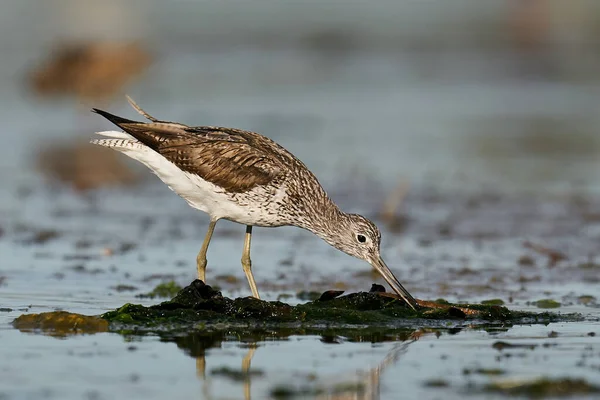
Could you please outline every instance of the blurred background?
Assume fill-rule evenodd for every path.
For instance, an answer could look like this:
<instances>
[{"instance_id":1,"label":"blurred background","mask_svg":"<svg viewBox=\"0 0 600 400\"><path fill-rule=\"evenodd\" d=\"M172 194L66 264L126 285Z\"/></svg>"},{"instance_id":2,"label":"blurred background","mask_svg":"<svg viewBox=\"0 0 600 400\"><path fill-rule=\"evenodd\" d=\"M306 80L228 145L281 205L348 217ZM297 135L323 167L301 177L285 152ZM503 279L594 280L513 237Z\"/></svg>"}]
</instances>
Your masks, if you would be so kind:
<instances>
[{"instance_id":1,"label":"blurred background","mask_svg":"<svg viewBox=\"0 0 600 400\"><path fill-rule=\"evenodd\" d=\"M206 231L207 216L190 208L144 167L119 153L88 144L94 132L115 129L108 121L89 111L93 106L127 118L142 119L124 100L127 93L155 118L195 125L217 125L257 131L277 141L305 162L342 209L372 217L383 231L382 255L403 284L416 298L474 303L492 299L517 310L562 306L559 311L589 314L592 322L482 331L453 329L423 337L384 378L380 389L391 397L462 399L476 388L470 382L488 383L496 374L472 381L474 365L513 379L545 375L598 381L598 363L592 342L598 330L600 201L600 1L596 0L237 0L0 0L0 345L0 398L133 398L199 397L198 377L204 379L204 354L208 371L220 365L238 366L259 346L252 391L265 399L277 382L315 385L315 376L360 371L370 366L378 379L392 346L375 344L366 336L347 346L318 335L299 339L250 338L227 331L227 339L185 338L175 346L153 336L127 337L105 334L58 341L15 331L11 323L19 314L63 310L95 316L128 303L155 304L161 299L139 298L163 281L186 286L196 276L195 259ZM365 263L342 254L308 232L296 228L255 229L252 241L253 270L262 297L294 303L307 301L304 295L328 290L365 291L374 282L384 283ZM244 228L225 221L219 222L209 250L207 280L230 297L250 295L240 264ZM215 398L240 398L241 383L213 375ZM535 345L511 354L500 355L491 343L505 338ZM406 340L395 333L383 340Z\"/></svg>"},{"instance_id":2,"label":"blurred background","mask_svg":"<svg viewBox=\"0 0 600 400\"><path fill-rule=\"evenodd\" d=\"M360 180L385 187L404 180L413 186L464 191L483 188L510 191L598 191L600 139L600 3L593 0L542 0L316 1L288 2L272 0L238 1L79 0L5 1L0 16L0 117L2 121L0 163L4 208L15 209L14 190L34 187L42 181L63 182L79 191L106 185L129 184L142 177L158 184L143 168L109 152L83 145L95 131L113 128L88 110L96 106L133 119L136 115L125 102L125 92L156 117L196 125L222 125L258 131L280 142L313 169L326 188L343 192L343 186Z\"/></svg>"}]
</instances>

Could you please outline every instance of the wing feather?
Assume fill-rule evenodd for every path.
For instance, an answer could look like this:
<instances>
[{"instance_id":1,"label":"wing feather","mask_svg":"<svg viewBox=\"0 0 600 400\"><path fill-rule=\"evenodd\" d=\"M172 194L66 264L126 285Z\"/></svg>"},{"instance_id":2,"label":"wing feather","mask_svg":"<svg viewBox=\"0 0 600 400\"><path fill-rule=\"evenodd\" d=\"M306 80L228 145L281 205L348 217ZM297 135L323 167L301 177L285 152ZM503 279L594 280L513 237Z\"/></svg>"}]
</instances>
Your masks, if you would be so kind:
<instances>
[{"instance_id":1,"label":"wing feather","mask_svg":"<svg viewBox=\"0 0 600 400\"><path fill-rule=\"evenodd\" d=\"M256 133L234 129L218 127L190 127L177 123L153 121L148 124L125 119L100 110L94 110L121 128L127 133L154 150L183 170L196 175L231 192L245 192L258 185L265 185L277 178L282 172L284 164L273 152L268 139Z\"/></svg>"},{"instance_id":2,"label":"wing feather","mask_svg":"<svg viewBox=\"0 0 600 400\"><path fill-rule=\"evenodd\" d=\"M278 165L264 156L261 151L247 144L241 143L217 141L203 141L199 142L196 138L188 139L187 145L165 146L158 149L159 153L185 171L197 175L210 182L232 192L244 192L258 185L265 185L272 181L280 172Z\"/></svg>"}]
</instances>

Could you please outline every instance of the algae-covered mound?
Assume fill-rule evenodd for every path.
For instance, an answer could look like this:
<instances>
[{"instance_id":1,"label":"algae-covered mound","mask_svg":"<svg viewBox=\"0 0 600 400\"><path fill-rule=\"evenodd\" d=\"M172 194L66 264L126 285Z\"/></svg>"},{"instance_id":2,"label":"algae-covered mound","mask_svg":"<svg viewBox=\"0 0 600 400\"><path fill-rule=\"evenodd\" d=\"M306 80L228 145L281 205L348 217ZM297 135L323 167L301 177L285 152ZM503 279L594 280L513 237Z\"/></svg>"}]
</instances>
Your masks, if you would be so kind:
<instances>
[{"instance_id":1,"label":"algae-covered mound","mask_svg":"<svg viewBox=\"0 0 600 400\"><path fill-rule=\"evenodd\" d=\"M314 326L410 326L421 325L432 326L440 321L457 320L517 322L549 322L555 320L570 320L574 318L563 318L557 314L537 314L513 312L504 307L493 305L462 305L458 306L419 301L422 306L417 312L389 293L371 292L354 293L339 297L341 292L327 291L317 300L295 306L278 301L265 301L249 297L233 299L228 298L200 280L196 280L184 288L172 300L148 307L139 305L127 304L117 310L105 313L101 317L110 322L143 327L167 327L175 325L187 326L192 325L248 325L252 326L271 325L299 324L305 327Z\"/></svg>"},{"instance_id":2,"label":"algae-covered mound","mask_svg":"<svg viewBox=\"0 0 600 400\"><path fill-rule=\"evenodd\" d=\"M88 316L61 311L56 311L37 314L25 314L20 316L13 321L13 326L18 329L24 332L34 332L39 331L46 332L49 336L62 337L84 333L90 334L108 331L109 325L107 321L96 316Z\"/></svg>"}]
</instances>

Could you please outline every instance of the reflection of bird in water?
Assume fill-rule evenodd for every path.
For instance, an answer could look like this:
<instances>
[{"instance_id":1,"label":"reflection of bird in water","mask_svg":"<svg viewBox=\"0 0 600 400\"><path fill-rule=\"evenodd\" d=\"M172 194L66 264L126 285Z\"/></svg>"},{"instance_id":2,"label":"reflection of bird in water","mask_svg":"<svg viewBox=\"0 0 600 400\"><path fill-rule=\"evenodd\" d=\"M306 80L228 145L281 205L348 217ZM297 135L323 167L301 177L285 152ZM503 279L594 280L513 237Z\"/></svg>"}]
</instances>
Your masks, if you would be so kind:
<instances>
[{"instance_id":1,"label":"reflection of bird in water","mask_svg":"<svg viewBox=\"0 0 600 400\"><path fill-rule=\"evenodd\" d=\"M249 348L248 352L244 357L242 361L242 371L244 374L244 400L251 400L251 377L250 372L251 362L255 352L258 347L256 343L252 343Z\"/></svg>"},{"instance_id":2,"label":"reflection of bird in water","mask_svg":"<svg viewBox=\"0 0 600 400\"><path fill-rule=\"evenodd\" d=\"M427 334L423 331L413 331L406 337L397 339L404 341L395 344L378 365L368 371L359 373L350 377L346 374L339 377L331 376L319 377L319 381L314 388L315 399L322 400L375 400L380 398L380 387L381 375L387 367L394 365L407 350L409 345L418 340L422 335ZM243 358L240 372L243 384L244 400L251 400L251 382L253 375L251 369L251 361L258 347L258 343L249 343L247 352ZM207 399L211 398L210 378L207 380L205 370L206 366L205 355L196 357L196 372L199 379L203 381L203 396ZM293 394L293 387L289 391Z\"/></svg>"},{"instance_id":3,"label":"reflection of bird in water","mask_svg":"<svg viewBox=\"0 0 600 400\"><path fill-rule=\"evenodd\" d=\"M251 398L251 362L255 352L258 347L258 343L248 343L248 350L242 361L241 372L243 379L244 400L250 400ZM210 389L210 379L206 379L206 357L204 353L196 357L196 375L203 383L202 389L204 399L211 399Z\"/></svg>"},{"instance_id":4,"label":"reflection of bird in water","mask_svg":"<svg viewBox=\"0 0 600 400\"><path fill-rule=\"evenodd\" d=\"M125 119L97 109L93 109L126 132L99 132L107 139L95 139L92 143L115 149L145 164L164 182L192 206L209 214L210 222L207 234L197 258L198 279L205 281L206 253L216 224L219 219L226 219L246 225L246 233L242 257L242 265L254 297L260 298L251 269L250 250L252 226L274 227L292 225L307 229L341 251L369 262L398 294L413 308L417 308L416 301L397 279L380 257L380 233L375 224L361 215L345 213L330 199L316 178L300 160L275 142L257 133L237 129L207 126L191 127L180 123L161 121L151 116L130 100L131 105L151 122L147 123Z\"/></svg>"},{"instance_id":5,"label":"reflection of bird in water","mask_svg":"<svg viewBox=\"0 0 600 400\"><path fill-rule=\"evenodd\" d=\"M324 394L314 397L318 400L378 400L380 397L380 390L381 376L385 369L390 366L395 364L398 360L407 350L409 345L418 340L424 333L420 331L416 331L411 333L407 340L396 344L392 347L382 361L376 366L365 373L361 373L352 382L345 378L338 379L327 377L327 387L320 388Z\"/></svg>"}]
</instances>

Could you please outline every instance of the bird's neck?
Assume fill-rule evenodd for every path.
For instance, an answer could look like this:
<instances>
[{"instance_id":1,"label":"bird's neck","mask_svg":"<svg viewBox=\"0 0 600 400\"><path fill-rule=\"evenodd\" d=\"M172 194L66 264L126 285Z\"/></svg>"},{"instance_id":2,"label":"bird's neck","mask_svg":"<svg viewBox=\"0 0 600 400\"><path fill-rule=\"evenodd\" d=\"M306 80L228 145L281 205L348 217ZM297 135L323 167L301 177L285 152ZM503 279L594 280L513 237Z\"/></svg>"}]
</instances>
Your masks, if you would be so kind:
<instances>
[{"instance_id":1,"label":"bird's neck","mask_svg":"<svg viewBox=\"0 0 600 400\"><path fill-rule=\"evenodd\" d=\"M341 223L346 215L329 197L325 197L319 205L311 212L306 214L307 218L302 225L302 227L310 231L324 240L331 245L334 246L333 240L336 235L331 235L342 225Z\"/></svg>"}]
</instances>

